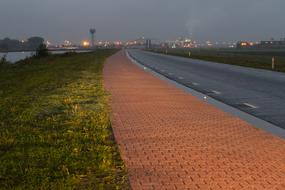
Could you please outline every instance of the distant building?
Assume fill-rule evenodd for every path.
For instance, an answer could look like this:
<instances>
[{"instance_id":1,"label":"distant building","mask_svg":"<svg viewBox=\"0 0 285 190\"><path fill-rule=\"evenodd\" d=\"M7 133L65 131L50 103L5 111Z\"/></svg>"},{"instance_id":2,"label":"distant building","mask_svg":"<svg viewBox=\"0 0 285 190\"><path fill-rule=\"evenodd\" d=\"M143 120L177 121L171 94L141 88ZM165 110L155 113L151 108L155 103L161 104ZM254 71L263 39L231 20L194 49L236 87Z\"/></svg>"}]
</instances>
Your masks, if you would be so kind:
<instances>
[{"instance_id":1,"label":"distant building","mask_svg":"<svg viewBox=\"0 0 285 190\"><path fill-rule=\"evenodd\" d=\"M237 49L245 49L249 48L262 49L285 49L285 39L277 40L271 39L273 40L265 41L261 41L257 43L250 42L246 41L238 41L236 45Z\"/></svg>"},{"instance_id":2,"label":"distant building","mask_svg":"<svg viewBox=\"0 0 285 190\"><path fill-rule=\"evenodd\" d=\"M193 41L189 38L180 37L174 41L168 41L169 47L174 48L172 49L179 48L192 48L196 47L196 45L194 41Z\"/></svg>"},{"instance_id":3,"label":"distant building","mask_svg":"<svg viewBox=\"0 0 285 190\"><path fill-rule=\"evenodd\" d=\"M285 39L283 39L279 41L274 40L266 41L261 41L259 45L260 48L274 48L278 49L281 48L285 48Z\"/></svg>"},{"instance_id":4,"label":"distant building","mask_svg":"<svg viewBox=\"0 0 285 190\"><path fill-rule=\"evenodd\" d=\"M71 42L68 40L64 40L63 45L62 43L62 47L72 47L73 46L72 42Z\"/></svg>"},{"instance_id":5,"label":"distant building","mask_svg":"<svg viewBox=\"0 0 285 190\"><path fill-rule=\"evenodd\" d=\"M149 40L148 38L146 41L146 49L151 49L151 44L152 46L151 42L150 38Z\"/></svg>"},{"instance_id":6,"label":"distant building","mask_svg":"<svg viewBox=\"0 0 285 190\"><path fill-rule=\"evenodd\" d=\"M193 48L194 46L194 45L191 39L189 39L185 38L182 43L183 44L183 48Z\"/></svg>"},{"instance_id":7,"label":"distant building","mask_svg":"<svg viewBox=\"0 0 285 190\"><path fill-rule=\"evenodd\" d=\"M165 42L162 42L160 45L161 48L169 48L170 46L169 47L169 43Z\"/></svg>"},{"instance_id":8,"label":"distant building","mask_svg":"<svg viewBox=\"0 0 285 190\"><path fill-rule=\"evenodd\" d=\"M32 50L36 50L40 45L44 43L44 38L40 37L31 37L30 39L29 37L26 43L26 44L28 48L28 49Z\"/></svg>"},{"instance_id":9,"label":"distant building","mask_svg":"<svg viewBox=\"0 0 285 190\"><path fill-rule=\"evenodd\" d=\"M145 38L143 37L133 40L131 40L125 43L125 46L135 48L145 48L146 42Z\"/></svg>"},{"instance_id":10,"label":"distant building","mask_svg":"<svg viewBox=\"0 0 285 190\"><path fill-rule=\"evenodd\" d=\"M253 47L254 44L251 42L244 41L240 41L236 43L238 44L235 46L239 49L245 48L249 48Z\"/></svg>"},{"instance_id":11,"label":"distant building","mask_svg":"<svg viewBox=\"0 0 285 190\"><path fill-rule=\"evenodd\" d=\"M11 38L6 38L2 40L0 40L0 51L17 51L23 49L24 47L23 42L22 44L19 40L9 39Z\"/></svg>"}]
</instances>

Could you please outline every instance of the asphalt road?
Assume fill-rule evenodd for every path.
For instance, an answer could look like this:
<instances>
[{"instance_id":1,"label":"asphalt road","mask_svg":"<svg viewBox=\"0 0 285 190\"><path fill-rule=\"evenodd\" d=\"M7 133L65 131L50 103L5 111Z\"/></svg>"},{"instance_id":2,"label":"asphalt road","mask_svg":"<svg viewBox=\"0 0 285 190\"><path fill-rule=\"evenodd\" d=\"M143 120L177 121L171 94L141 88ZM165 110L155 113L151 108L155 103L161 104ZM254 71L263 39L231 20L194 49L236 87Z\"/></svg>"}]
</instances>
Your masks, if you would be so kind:
<instances>
[{"instance_id":1,"label":"asphalt road","mask_svg":"<svg viewBox=\"0 0 285 190\"><path fill-rule=\"evenodd\" d=\"M130 56L140 63L153 70L175 81L205 94L220 101L278 126L285 129L285 74L281 73L263 70L223 64L186 58L172 56L153 53L140 50L132 50L128 50Z\"/></svg>"}]
</instances>

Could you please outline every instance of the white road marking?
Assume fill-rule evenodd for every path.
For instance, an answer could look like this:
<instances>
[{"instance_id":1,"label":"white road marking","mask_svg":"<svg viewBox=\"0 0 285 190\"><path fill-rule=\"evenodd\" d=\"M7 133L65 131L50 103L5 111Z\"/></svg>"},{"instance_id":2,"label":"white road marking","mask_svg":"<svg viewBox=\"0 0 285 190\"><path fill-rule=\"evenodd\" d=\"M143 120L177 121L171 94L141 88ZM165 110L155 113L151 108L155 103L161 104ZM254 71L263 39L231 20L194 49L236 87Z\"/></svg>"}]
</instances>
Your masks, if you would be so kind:
<instances>
[{"instance_id":1,"label":"white road marking","mask_svg":"<svg viewBox=\"0 0 285 190\"><path fill-rule=\"evenodd\" d=\"M194 86L198 86L200 84L195 82L194 82L192 83Z\"/></svg>"},{"instance_id":2,"label":"white road marking","mask_svg":"<svg viewBox=\"0 0 285 190\"><path fill-rule=\"evenodd\" d=\"M259 108L257 106L247 103L242 103L245 105L254 109Z\"/></svg>"},{"instance_id":3,"label":"white road marking","mask_svg":"<svg viewBox=\"0 0 285 190\"><path fill-rule=\"evenodd\" d=\"M185 78L182 77L177 77L181 80Z\"/></svg>"},{"instance_id":4,"label":"white road marking","mask_svg":"<svg viewBox=\"0 0 285 190\"><path fill-rule=\"evenodd\" d=\"M214 90L212 90L213 93L219 95L221 94L221 92Z\"/></svg>"}]
</instances>

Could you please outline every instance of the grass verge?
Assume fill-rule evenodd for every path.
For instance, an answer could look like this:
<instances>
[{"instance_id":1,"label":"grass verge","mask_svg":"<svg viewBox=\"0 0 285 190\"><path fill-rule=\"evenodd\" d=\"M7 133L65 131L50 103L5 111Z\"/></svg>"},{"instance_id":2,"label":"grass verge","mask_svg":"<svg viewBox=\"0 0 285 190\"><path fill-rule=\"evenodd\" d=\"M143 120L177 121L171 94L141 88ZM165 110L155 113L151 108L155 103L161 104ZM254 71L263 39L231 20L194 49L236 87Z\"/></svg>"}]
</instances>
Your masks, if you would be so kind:
<instances>
[{"instance_id":1,"label":"grass verge","mask_svg":"<svg viewBox=\"0 0 285 190\"><path fill-rule=\"evenodd\" d=\"M241 66L261 69L272 70L272 56L275 56L275 71L285 72L285 58L282 53L276 54L269 52L253 52L247 51L249 52L239 51L225 51L217 49L194 49L188 50L182 49L168 49L167 54L176 56L187 57L189 58L189 52L190 50L191 54L190 58L221 63ZM162 53L166 54L166 50L157 50L153 52Z\"/></svg>"},{"instance_id":2,"label":"grass verge","mask_svg":"<svg viewBox=\"0 0 285 190\"><path fill-rule=\"evenodd\" d=\"M0 185L0 189L129 189L126 171L113 138L109 117L108 96L102 85L102 70L105 59L116 51L114 50L99 50L94 53L55 55L40 59L30 59L14 65L0 65Z\"/></svg>"}]
</instances>

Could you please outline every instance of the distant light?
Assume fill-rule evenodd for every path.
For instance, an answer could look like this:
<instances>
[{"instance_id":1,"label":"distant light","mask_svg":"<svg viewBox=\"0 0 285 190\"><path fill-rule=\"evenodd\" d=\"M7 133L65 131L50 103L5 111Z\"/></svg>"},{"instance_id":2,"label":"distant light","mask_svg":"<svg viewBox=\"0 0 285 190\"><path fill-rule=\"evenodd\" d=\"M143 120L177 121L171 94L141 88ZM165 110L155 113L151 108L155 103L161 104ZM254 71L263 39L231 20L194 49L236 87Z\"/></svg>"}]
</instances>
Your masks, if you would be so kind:
<instances>
[{"instance_id":1,"label":"distant light","mask_svg":"<svg viewBox=\"0 0 285 190\"><path fill-rule=\"evenodd\" d=\"M49 46L52 44L48 41L46 41L46 45Z\"/></svg>"},{"instance_id":2,"label":"distant light","mask_svg":"<svg viewBox=\"0 0 285 190\"><path fill-rule=\"evenodd\" d=\"M64 47L71 47L72 45L71 41L67 40L64 40L63 44L61 45Z\"/></svg>"},{"instance_id":3,"label":"distant light","mask_svg":"<svg viewBox=\"0 0 285 190\"><path fill-rule=\"evenodd\" d=\"M83 41L82 44L83 47L89 47L90 46L90 42L88 41Z\"/></svg>"}]
</instances>

